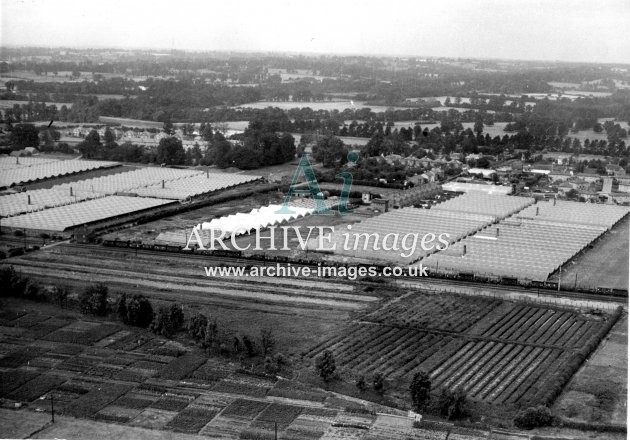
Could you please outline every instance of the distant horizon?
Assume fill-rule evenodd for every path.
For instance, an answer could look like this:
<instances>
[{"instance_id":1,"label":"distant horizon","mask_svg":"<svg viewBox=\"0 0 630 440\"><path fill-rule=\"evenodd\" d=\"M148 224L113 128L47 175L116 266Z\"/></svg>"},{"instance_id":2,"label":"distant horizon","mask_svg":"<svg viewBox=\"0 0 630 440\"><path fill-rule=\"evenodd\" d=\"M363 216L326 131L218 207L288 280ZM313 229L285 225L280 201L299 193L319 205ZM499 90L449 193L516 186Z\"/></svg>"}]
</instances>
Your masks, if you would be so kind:
<instances>
[{"instance_id":1,"label":"distant horizon","mask_svg":"<svg viewBox=\"0 0 630 440\"><path fill-rule=\"evenodd\" d=\"M81 2L77 0L0 0L0 46L20 47L67 47L98 48L143 49L262 53L266 52L368 56L415 57L610 64L630 64L630 52L624 30L630 22L630 1L610 0L596 4L589 0L475 0L445 0L441 2L422 2L407 0L392 0L385 5L375 2L340 2L325 0L312 4L288 0L233 0L229 2L205 2L182 0L178 2L138 0L134 1L112 0L105 5Z\"/></svg>"},{"instance_id":2,"label":"distant horizon","mask_svg":"<svg viewBox=\"0 0 630 440\"><path fill-rule=\"evenodd\" d=\"M165 55L170 55L172 51L201 54L217 53L222 54L281 55L318 56L335 57L355 57L378 58L420 58L442 60L453 60L462 61L466 60L499 62L503 61L510 62L538 63L612 65L630 66L630 61L626 62L580 61L575 61L556 59L534 59L512 58L498 58L474 56L444 56L421 54L395 54L361 53L319 52L311 52L283 50L260 50L232 49L228 50L214 49L171 48L161 47L126 47L104 46L69 46L23 45L5 44L0 46L0 51L4 48L17 49L76 50L123 51L130 52L134 51L155 52Z\"/></svg>"}]
</instances>

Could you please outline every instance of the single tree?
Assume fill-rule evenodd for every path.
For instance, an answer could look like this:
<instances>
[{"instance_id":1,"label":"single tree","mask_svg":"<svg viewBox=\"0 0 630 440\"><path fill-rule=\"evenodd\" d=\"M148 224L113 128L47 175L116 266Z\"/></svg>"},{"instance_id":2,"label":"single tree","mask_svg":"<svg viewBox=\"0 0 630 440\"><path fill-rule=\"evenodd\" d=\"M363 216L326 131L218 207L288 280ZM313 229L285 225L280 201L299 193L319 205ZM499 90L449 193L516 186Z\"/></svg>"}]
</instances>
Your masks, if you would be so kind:
<instances>
[{"instance_id":1,"label":"single tree","mask_svg":"<svg viewBox=\"0 0 630 440\"><path fill-rule=\"evenodd\" d=\"M365 381L365 376L362 375L358 377L355 384L357 388L360 392L364 392L367 388L366 379Z\"/></svg>"},{"instance_id":2,"label":"single tree","mask_svg":"<svg viewBox=\"0 0 630 440\"><path fill-rule=\"evenodd\" d=\"M250 335L243 335L242 339L243 343L244 346L248 356L251 357L255 355L255 347L254 343L249 336Z\"/></svg>"},{"instance_id":3,"label":"single tree","mask_svg":"<svg viewBox=\"0 0 630 440\"><path fill-rule=\"evenodd\" d=\"M382 394L384 391L384 383L385 379L383 374L379 372L378 372L374 374L373 381L373 388L377 393Z\"/></svg>"},{"instance_id":4,"label":"single tree","mask_svg":"<svg viewBox=\"0 0 630 440\"><path fill-rule=\"evenodd\" d=\"M328 381L332 378L334 373L336 369L336 365L334 357L331 351L326 350L322 355L316 362L316 369L324 381Z\"/></svg>"},{"instance_id":5,"label":"single tree","mask_svg":"<svg viewBox=\"0 0 630 440\"><path fill-rule=\"evenodd\" d=\"M39 134L37 129L34 125L30 124L19 124L14 126L9 138L9 142L12 147L16 149L23 149L29 147L37 147L39 144Z\"/></svg>"},{"instance_id":6,"label":"single tree","mask_svg":"<svg viewBox=\"0 0 630 440\"><path fill-rule=\"evenodd\" d=\"M276 345L277 341L275 337L272 329L269 328L265 329L261 329L260 334L260 344L262 351L263 357L265 357L272 352Z\"/></svg>"},{"instance_id":7,"label":"single tree","mask_svg":"<svg viewBox=\"0 0 630 440\"><path fill-rule=\"evenodd\" d=\"M154 314L152 306L149 300L142 295L134 295L131 299L127 301L126 307L127 311L127 318L126 322L131 325L145 328L149 326L153 320L153 316Z\"/></svg>"},{"instance_id":8,"label":"single tree","mask_svg":"<svg viewBox=\"0 0 630 440\"><path fill-rule=\"evenodd\" d=\"M183 165L186 159L186 155L181 140L174 137L161 138L158 146L156 159L158 163L163 163L167 165Z\"/></svg>"},{"instance_id":9,"label":"single tree","mask_svg":"<svg viewBox=\"0 0 630 440\"><path fill-rule=\"evenodd\" d=\"M81 312L87 314L91 314L99 316L103 316L107 314L108 308L108 288L103 284L98 284L90 285L79 294L79 304Z\"/></svg>"},{"instance_id":10,"label":"single tree","mask_svg":"<svg viewBox=\"0 0 630 440\"><path fill-rule=\"evenodd\" d=\"M441 415L451 420L462 418L468 413L468 398L464 391L460 388L453 390L447 388L443 388L438 398L438 403L437 405Z\"/></svg>"},{"instance_id":11,"label":"single tree","mask_svg":"<svg viewBox=\"0 0 630 440\"><path fill-rule=\"evenodd\" d=\"M415 373L410 386L410 390L412 402L417 412L423 410L426 404L430 400L431 382L429 375L423 371Z\"/></svg>"},{"instance_id":12,"label":"single tree","mask_svg":"<svg viewBox=\"0 0 630 440\"><path fill-rule=\"evenodd\" d=\"M208 319L205 315L201 314L196 314L190 321L187 329L189 336L198 341L204 341L206 333L206 329L208 324Z\"/></svg>"}]
</instances>

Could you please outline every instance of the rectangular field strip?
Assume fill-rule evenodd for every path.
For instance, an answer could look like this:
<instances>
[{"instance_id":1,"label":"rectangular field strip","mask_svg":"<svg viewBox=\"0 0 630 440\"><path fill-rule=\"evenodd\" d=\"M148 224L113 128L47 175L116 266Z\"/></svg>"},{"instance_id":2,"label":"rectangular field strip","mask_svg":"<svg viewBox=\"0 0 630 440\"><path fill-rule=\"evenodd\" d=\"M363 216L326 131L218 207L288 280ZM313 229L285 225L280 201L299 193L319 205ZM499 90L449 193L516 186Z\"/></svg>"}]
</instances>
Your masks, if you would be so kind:
<instances>
[{"instance_id":1,"label":"rectangular field strip","mask_svg":"<svg viewBox=\"0 0 630 440\"><path fill-rule=\"evenodd\" d=\"M494 404L518 405L522 401L529 401L540 389L540 384L555 371L563 367L576 352L591 343L600 334L608 319L584 315L570 310L552 309L485 299L419 294L414 293L385 305L352 324L337 336L323 342L303 354L306 358L314 360L327 350L333 354L337 367L354 375L372 376L376 372L382 372L387 379L407 384L418 371L428 371L432 381L432 387L461 388L472 398Z\"/></svg>"}]
</instances>

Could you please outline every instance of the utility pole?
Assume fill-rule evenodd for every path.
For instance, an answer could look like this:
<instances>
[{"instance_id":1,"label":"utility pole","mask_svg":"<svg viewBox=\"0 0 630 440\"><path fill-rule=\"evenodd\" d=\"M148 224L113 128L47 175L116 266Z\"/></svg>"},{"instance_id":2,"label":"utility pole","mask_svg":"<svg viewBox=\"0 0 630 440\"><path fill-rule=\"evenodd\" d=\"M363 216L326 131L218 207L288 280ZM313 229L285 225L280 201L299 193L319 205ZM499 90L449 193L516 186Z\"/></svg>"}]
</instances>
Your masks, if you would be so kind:
<instances>
[{"instance_id":1,"label":"utility pole","mask_svg":"<svg viewBox=\"0 0 630 440\"><path fill-rule=\"evenodd\" d=\"M562 290L561 289L561 280L562 270L562 266L560 266L559 273L558 287L558 291Z\"/></svg>"}]
</instances>

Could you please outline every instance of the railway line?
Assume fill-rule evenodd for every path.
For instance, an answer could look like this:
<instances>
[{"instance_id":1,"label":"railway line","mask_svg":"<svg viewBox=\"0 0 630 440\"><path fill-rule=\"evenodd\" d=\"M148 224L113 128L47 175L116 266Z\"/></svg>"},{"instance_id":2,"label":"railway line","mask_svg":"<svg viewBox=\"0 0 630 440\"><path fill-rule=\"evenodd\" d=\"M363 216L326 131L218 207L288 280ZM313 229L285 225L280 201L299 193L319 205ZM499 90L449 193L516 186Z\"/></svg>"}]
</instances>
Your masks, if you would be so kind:
<instances>
[{"instance_id":1,"label":"railway line","mask_svg":"<svg viewBox=\"0 0 630 440\"><path fill-rule=\"evenodd\" d=\"M159 251L138 248L112 247L95 244L64 243L51 248L44 249L38 252L50 252L97 259L106 258L125 260L131 258L139 258L163 263L171 266L188 265L192 267L204 265L218 265L243 266L279 264L286 265L287 263L228 256L218 256L206 254ZM562 298L575 301L600 302L627 307L628 298L602 293L597 294L563 289L559 290L555 289L485 283L468 280L449 279L430 277L400 277L391 279L393 285L406 288L446 291L450 288L465 289L473 291L481 289L485 292L490 292L498 296L502 295L521 295L529 297L533 295L542 300L556 298ZM343 279L335 279L334 283L349 289L354 285L361 284L369 285L380 284L367 281L351 281ZM290 262L291 266L298 267L305 266L313 268L317 264L302 262ZM247 282L264 282L264 280L252 279ZM321 280L329 280L327 277ZM310 277L311 281L316 278Z\"/></svg>"}]
</instances>

